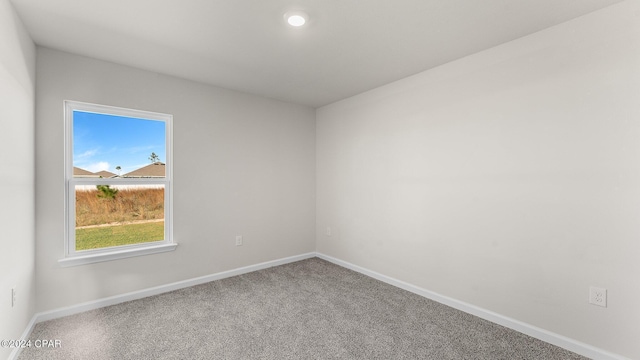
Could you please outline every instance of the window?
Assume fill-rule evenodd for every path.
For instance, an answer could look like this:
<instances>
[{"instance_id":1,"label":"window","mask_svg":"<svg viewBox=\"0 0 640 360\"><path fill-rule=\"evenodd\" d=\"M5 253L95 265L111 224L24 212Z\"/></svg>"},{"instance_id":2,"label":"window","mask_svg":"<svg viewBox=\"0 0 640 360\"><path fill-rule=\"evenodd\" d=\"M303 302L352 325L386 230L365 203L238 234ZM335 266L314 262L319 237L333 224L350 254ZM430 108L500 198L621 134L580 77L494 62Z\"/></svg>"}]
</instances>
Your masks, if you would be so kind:
<instances>
[{"instance_id":1,"label":"window","mask_svg":"<svg viewBox=\"0 0 640 360\"><path fill-rule=\"evenodd\" d=\"M65 101L65 191L66 205L65 258L60 260L61 265L77 265L174 250L176 245L172 238L171 194L172 176L171 147L172 115L69 101Z\"/></svg>"}]
</instances>

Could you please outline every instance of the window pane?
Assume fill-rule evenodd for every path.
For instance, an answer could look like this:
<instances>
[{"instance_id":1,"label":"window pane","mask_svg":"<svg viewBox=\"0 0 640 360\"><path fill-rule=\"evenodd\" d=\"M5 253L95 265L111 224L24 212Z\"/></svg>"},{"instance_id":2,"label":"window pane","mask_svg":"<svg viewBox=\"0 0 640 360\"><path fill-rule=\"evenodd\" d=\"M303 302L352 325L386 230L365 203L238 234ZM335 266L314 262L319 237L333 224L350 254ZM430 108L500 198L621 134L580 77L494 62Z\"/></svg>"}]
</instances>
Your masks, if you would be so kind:
<instances>
[{"instance_id":1,"label":"window pane","mask_svg":"<svg viewBox=\"0 0 640 360\"><path fill-rule=\"evenodd\" d=\"M135 118L73 110L73 176L85 178L165 178L166 143L166 123L162 121Z\"/></svg>"},{"instance_id":2,"label":"window pane","mask_svg":"<svg viewBox=\"0 0 640 360\"><path fill-rule=\"evenodd\" d=\"M76 251L86 250L158 241L164 240L165 218L164 210L165 196L164 185L159 184L139 185L75 185L75 212L76 226L75 231Z\"/></svg>"}]
</instances>

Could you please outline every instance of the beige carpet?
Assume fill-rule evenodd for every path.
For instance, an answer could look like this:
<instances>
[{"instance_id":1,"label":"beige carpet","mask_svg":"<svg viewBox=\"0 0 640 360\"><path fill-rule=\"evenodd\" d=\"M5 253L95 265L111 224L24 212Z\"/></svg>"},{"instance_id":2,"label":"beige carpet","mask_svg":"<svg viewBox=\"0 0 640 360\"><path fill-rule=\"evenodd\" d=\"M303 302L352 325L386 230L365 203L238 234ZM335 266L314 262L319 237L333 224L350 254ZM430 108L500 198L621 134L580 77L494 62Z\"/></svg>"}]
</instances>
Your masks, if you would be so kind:
<instances>
[{"instance_id":1,"label":"beige carpet","mask_svg":"<svg viewBox=\"0 0 640 360\"><path fill-rule=\"evenodd\" d=\"M61 348L46 349L28 348L21 353L20 360L41 359L55 360L82 359L96 360L101 359L546 359L585 359L573 353L392 286L317 258L289 264L79 314L38 324L31 335L31 339L60 339Z\"/></svg>"}]
</instances>

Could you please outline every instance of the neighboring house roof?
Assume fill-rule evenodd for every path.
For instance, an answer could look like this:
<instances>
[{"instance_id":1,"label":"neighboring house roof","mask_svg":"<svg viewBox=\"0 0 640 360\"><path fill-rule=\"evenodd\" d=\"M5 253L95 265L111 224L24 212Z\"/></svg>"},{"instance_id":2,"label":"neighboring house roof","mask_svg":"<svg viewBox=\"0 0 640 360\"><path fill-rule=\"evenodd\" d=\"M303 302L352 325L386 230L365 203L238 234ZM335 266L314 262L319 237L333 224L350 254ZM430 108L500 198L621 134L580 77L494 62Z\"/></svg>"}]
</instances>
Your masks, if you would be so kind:
<instances>
[{"instance_id":1,"label":"neighboring house roof","mask_svg":"<svg viewBox=\"0 0 640 360\"><path fill-rule=\"evenodd\" d=\"M105 170L101 170L103 171L96 172L95 174L104 178L111 178L116 176L116 174L110 172Z\"/></svg>"},{"instance_id":2,"label":"neighboring house roof","mask_svg":"<svg viewBox=\"0 0 640 360\"><path fill-rule=\"evenodd\" d=\"M139 177L137 178L154 177L165 177L165 164L161 162L156 162L138 169L121 176L124 178Z\"/></svg>"},{"instance_id":3,"label":"neighboring house roof","mask_svg":"<svg viewBox=\"0 0 640 360\"><path fill-rule=\"evenodd\" d=\"M98 177L101 175L98 175L87 170L76 167L73 167L73 176L76 177Z\"/></svg>"}]
</instances>

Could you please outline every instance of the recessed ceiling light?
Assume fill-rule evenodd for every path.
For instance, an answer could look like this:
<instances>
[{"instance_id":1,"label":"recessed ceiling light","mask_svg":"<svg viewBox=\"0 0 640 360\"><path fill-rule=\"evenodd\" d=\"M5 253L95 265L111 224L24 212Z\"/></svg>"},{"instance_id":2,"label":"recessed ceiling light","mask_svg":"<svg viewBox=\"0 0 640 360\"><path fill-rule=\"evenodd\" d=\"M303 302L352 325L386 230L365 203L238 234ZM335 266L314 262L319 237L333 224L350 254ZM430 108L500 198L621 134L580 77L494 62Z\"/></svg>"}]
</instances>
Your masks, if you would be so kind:
<instances>
[{"instance_id":1,"label":"recessed ceiling light","mask_svg":"<svg viewBox=\"0 0 640 360\"><path fill-rule=\"evenodd\" d=\"M290 26L299 27L304 25L308 20L308 15L305 13L301 11L290 11L284 14L284 18Z\"/></svg>"}]
</instances>

